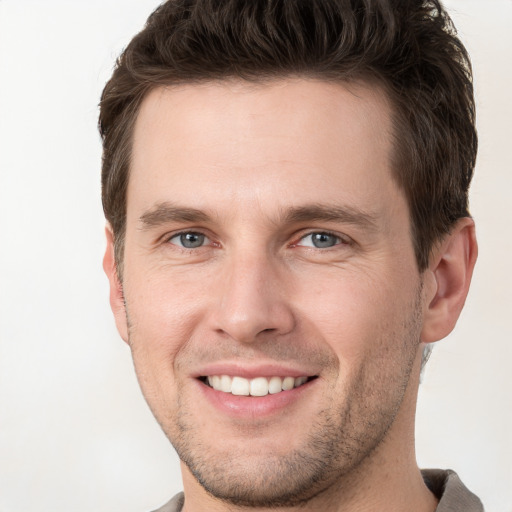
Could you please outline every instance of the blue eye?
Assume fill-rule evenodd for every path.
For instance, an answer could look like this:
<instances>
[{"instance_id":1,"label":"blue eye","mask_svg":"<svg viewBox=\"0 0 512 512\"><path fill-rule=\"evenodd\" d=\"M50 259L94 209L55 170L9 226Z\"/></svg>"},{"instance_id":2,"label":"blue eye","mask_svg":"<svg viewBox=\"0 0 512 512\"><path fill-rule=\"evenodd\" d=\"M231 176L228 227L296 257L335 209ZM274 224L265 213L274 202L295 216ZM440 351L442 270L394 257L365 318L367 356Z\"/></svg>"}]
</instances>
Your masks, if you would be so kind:
<instances>
[{"instance_id":1,"label":"blue eye","mask_svg":"<svg viewBox=\"0 0 512 512\"><path fill-rule=\"evenodd\" d=\"M183 233L180 233L170 238L169 242L175 245L188 249L193 249L201 247L208 243L209 239L203 234L195 232L187 232Z\"/></svg>"},{"instance_id":2,"label":"blue eye","mask_svg":"<svg viewBox=\"0 0 512 512\"><path fill-rule=\"evenodd\" d=\"M311 233L303 237L297 245L308 247L319 248L328 248L336 246L342 242L340 237L334 235L329 233L323 232L314 232L316 233Z\"/></svg>"}]
</instances>

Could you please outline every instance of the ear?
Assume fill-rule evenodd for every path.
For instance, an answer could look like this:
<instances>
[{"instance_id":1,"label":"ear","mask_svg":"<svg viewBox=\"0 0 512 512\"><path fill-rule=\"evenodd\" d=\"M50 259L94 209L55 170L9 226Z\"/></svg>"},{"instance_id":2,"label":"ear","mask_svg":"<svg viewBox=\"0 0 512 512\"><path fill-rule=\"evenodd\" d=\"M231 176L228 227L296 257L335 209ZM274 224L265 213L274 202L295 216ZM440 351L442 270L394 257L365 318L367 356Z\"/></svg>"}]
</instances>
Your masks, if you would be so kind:
<instances>
[{"instance_id":1,"label":"ear","mask_svg":"<svg viewBox=\"0 0 512 512\"><path fill-rule=\"evenodd\" d=\"M114 244L114 239L111 227L108 224L105 229L107 243L103 263L103 268L109 281L110 287L110 303L118 331L124 341L128 343L128 325L125 306L122 284L118 277L117 266L115 261Z\"/></svg>"},{"instance_id":2,"label":"ear","mask_svg":"<svg viewBox=\"0 0 512 512\"><path fill-rule=\"evenodd\" d=\"M478 252L474 221L467 216L458 220L451 232L445 237L433 253L426 277L428 300L425 312L421 340L425 343L435 342L447 336L454 328L465 302Z\"/></svg>"}]
</instances>

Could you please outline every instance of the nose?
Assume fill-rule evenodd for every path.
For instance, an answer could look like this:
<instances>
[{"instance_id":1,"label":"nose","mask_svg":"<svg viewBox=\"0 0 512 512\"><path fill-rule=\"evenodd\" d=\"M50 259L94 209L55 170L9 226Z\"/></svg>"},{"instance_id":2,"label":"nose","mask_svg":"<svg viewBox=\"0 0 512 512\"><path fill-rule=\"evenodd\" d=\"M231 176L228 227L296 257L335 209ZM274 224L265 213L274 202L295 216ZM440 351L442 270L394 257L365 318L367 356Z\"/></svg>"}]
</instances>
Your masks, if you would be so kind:
<instances>
[{"instance_id":1,"label":"nose","mask_svg":"<svg viewBox=\"0 0 512 512\"><path fill-rule=\"evenodd\" d=\"M221 332L240 343L251 343L269 335L283 335L293 331L295 321L291 305L287 299L287 281L284 275L285 271L267 255L254 256L234 257L225 262L224 272L218 276L217 300L213 315L213 324L216 331Z\"/></svg>"}]
</instances>

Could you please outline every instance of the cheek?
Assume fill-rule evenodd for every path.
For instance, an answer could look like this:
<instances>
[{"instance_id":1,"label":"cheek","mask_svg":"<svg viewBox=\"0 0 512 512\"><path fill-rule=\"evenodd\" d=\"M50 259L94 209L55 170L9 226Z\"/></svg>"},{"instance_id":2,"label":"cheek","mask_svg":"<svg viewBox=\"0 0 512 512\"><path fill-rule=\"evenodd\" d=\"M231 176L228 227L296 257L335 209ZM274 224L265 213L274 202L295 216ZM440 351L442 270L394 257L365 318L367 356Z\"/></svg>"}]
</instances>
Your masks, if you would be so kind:
<instances>
[{"instance_id":1,"label":"cheek","mask_svg":"<svg viewBox=\"0 0 512 512\"><path fill-rule=\"evenodd\" d=\"M142 278L134 278L132 273L132 279L127 281L125 285L126 306L129 324L129 342L138 379L145 396L151 407L153 401L168 397L170 391L176 388L176 363L178 356L187 346L202 315L202 306L200 298L205 294L189 283L185 284L176 279L169 278L164 275L155 276L147 275Z\"/></svg>"},{"instance_id":2,"label":"cheek","mask_svg":"<svg viewBox=\"0 0 512 512\"><path fill-rule=\"evenodd\" d=\"M148 336L146 342L156 346L167 345L174 340L178 343L186 337L188 331L197 319L199 313L203 306L204 298L207 294L207 290L202 285L202 280L189 275L181 276L177 273L163 272L157 272L153 274L147 273L143 276L135 278L128 282L125 288L125 296L129 312L130 325L133 334Z\"/></svg>"},{"instance_id":3,"label":"cheek","mask_svg":"<svg viewBox=\"0 0 512 512\"><path fill-rule=\"evenodd\" d=\"M415 302L415 290L411 284L402 286L403 278L392 277L384 274L354 272L341 270L335 274L306 282L295 292L298 315L306 325L306 329L317 333L337 356L342 374L350 373L365 359L372 357L378 358L390 351L394 346L403 342L403 333L407 319ZM321 282L325 284L321 287L317 286Z\"/></svg>"}]
</instances>

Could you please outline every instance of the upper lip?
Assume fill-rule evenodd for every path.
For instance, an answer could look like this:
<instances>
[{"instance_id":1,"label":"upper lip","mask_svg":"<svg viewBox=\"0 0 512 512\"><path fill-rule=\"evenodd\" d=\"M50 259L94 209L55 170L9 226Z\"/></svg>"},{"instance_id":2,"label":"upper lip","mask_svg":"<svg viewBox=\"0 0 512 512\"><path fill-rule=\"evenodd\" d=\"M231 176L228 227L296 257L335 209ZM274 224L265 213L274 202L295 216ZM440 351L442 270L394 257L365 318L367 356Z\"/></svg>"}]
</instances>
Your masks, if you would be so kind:
<instances>
[{"instance_id":1,"label":"upper lip","mask_svg":"<svg viewBox=\"0 0 512 512\"><path fill-rule=\"evenodd\" d=\"M285 377L299 377L303 376L312 377L319 373L311 369L307 369L296 365L287 365L271 363L267 364L250 364L239 362L219 362L206 365L193 372L192 376L196 378L218 375L238 376L248 379L259 377L265 377L269 378L274 376Z\"/></svg>"}]
</instances>

